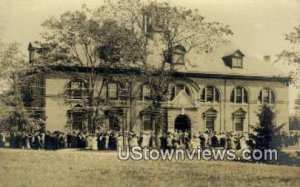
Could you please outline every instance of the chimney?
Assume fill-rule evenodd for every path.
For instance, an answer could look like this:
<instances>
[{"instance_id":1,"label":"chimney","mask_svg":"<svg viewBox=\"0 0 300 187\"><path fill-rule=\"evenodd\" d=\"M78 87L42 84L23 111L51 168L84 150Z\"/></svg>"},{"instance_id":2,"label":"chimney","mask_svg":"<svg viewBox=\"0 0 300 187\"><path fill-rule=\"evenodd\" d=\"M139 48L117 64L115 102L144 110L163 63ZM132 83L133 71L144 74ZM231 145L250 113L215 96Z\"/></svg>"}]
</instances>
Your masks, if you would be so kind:
<instances>
[{"instance_id":1,"label":"chimney","mask_svg":"<svg viewBox=\"0 0 300 187\"><path fill-rule=\"evenodd\" d=\"M30 42L28 46L29 58L29 63L32 63L34 59L35 48L33 46L31 42Z\"/></svg>"}]
</instances>

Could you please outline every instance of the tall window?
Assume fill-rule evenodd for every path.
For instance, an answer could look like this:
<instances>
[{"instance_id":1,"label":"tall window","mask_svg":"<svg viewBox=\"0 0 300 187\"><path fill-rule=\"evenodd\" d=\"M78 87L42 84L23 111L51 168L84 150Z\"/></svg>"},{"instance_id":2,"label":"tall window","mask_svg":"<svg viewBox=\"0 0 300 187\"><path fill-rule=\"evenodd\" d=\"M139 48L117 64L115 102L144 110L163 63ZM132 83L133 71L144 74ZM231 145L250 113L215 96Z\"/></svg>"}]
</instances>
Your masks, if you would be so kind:
<instances>
[{"instance_id":1,"label":"tall window","mask_svg":"<svg viewBox=\"0 0 300 187\"><path fill-rule=\"evenodd\" d=\"M115 83L108 83L107 86L107 97L110 99L117 99L118 97L118 93L117 84Z\"/></svg>"},{"instance_id":2,"label":"tall window","mask_svg":"<svg viewBox=\"0 0 300 187\"><path fill-rule=\"evenodd\" d=\"M208 86L203 89L200 98L201 96L201 102L218 102L220 101L220 97L219 92L217 88L213 86Z\"/></svg>"},{"instance_id":3,"label":"tall window","mask_svg":"<svg viewBox=\"0 0 300 187\"><path fill-rule=\"evenodd\" d=\"M261 104L271 104L275 103L275 96L273 90L272 90L269 88L263 88L260 92L259 96L259 100Z\"/></svg>"},{"instance_id":4,"label":"tall window","mask_svg":"<svg viewBox=\"0 0 300 187\"><path fill-rule=\"evenodd\" d=\"M246 112L242 109L241 108L239 109L233 113L233 118L234 130L237 131L243 131L244 129L244 121L246 114Z\"/></svg>"},{"instance_id":5,"label":"tall window","mask_svg":"<svg viewBox=\"0 0 300 187\"><path fill-rule=\"evenodd\" d=\"M83 130L84 124L86 120L87 111L80 105L76 105L76 106L69 110L68 111L67 113L68 117L68 122L73 130Z\"/></svg>"},{"instance_id":6,"label":"tall window","mask_svg":"<svg viewBox=\"0 0 300 187\"><path fill-rule=\"evenodd\" d=\"M145 101L151 100L151 91L148 85L142 85L140 88L140 100Z\"/></svg>"},{"instance_id":7,"label":"tall window","mask_svg":"<svg viewBox=\"0 0 300 187\"><path fill-rule=\"evenodd\" d=\"M70 82L69 81L68 88L68 94L71 99L82 99L86 94L86 90L87 86L85 84L82 80L74 80Z\"/></svg>"},{"instance_id":8,"label":"tall window","mask_svg":"<svg viewBox=\"0 0 300 187\"><path fill-rule=\"evenodd\" d=\"M242 116L236 116L234 120L235 127L235 131L243 131L243 124L244 120Z\"/></svg>"},{"instance_id":9,"label":"tall window","mask_svg":"<svg viewBox=\"0 0 300 187\"><path fill-rule=\"evenodd\" d=\"M113 115L109 116L109 129L112 130L119 131L121 128L120 121L116 115Z\"/></svg>"},{"instance_id":10,"label":"tall window","mask_svg":"<svg viewBox=\"0 0 300 187\"><path fill-rule=\"evenodd\" d=\"M215 117L213 116L207 116L205 119L206 125L206 129L213 131L214 131Z\"/></svg>"},{"instance_id":11,"label":"tall window","mask_svg":"<svg viewBox=\"0 0 300 187\"><path fill-rule=\"evenodd\" d=\"M248 93L244 87L238 87L234 88L231 94L230 101L233 103L248 103Z\"/></svg>"},{"instance_id":12,"label":"tall window","mask_svg":"<svg viewBox=\"0 0 300 187\"><path fill-rule=\"evenodd\" d=\"M175 97L176 96L177 96L180 91L184 90L187 95L190 96L191 96L191 94L189 88L183 84L176 84L176 85L172 87L171 94L171 99L172 101Z\"/></svg>"},{"instance_id":13,"label":"tall window","mask_svg":"<svg viewBox=\"0 0 300 187\"><path fill-rule=\"evenodd\" d=\"M211 108L210 109L203 113L204 120L206 129L213 131L215 130L215 122L217 115L217 111L215 109Z\"/></svg>"},{"instance_id":14,"label":"tall window","mask_svg":"<svg viewBox=\"0 0 300 187\"><path fill-rule=\"evenodd\" d=\"M142 115L143 129L145 131L152 131L153 129L153 121L151 113L146 113Z\"/></svg>"},{"instance_id":15,"label":"tall window","mask_svg":"<svg viewBox=\"0 0 300 187\"><path fill-rule=\"evenodd\" d=\"M75 130L81 130L83 129L84 115L82 112L75 112L71 114L72 122L72 129Z\"/></svg>"}]
</instances>

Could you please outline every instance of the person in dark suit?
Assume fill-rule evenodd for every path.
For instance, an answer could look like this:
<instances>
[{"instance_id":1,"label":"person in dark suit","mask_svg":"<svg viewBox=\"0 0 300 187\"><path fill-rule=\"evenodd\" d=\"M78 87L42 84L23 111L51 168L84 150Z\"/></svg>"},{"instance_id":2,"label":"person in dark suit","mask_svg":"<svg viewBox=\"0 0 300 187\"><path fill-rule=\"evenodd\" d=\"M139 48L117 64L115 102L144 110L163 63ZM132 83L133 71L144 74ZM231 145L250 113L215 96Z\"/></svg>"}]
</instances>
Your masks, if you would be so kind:
<instances>
[{"instance_id":1,"label":"person in dark suit","mask_svg":"<svg viewBox=\"0 0 300 187\"><path fill-rule=\"evenodd\" d=\"M77 148L78 146L77 136L74 130L71 137L71 148Z\"/></svg>"},{"instance_id":2,"label":"person in dark suit","mask_svg":"<svg viewBox=\"0 0 300 187\"><path fill-rule=\"evenodd\" d=\"M213 147L217 147L218 145L218 140L215 132L214 132L211 138L211 146Z\"/></svg>"},{"instance_id":3,"label":"person in dark suit","mask_svg":"<svg viewBox=\"0 0 300 187\"><path fill-rule=\"evenodd\" d=\"M46 150L50 150L51 148L51 135L49 131L47 131L45 135L45 148Z\"/></svg>"},{"instance_id":4,"label":"person in dark suit","mask_svg":"<svg viewBox=\"0 0 300 187\"><path fill-rule=\"evenodd\" d=\"M67 147L69 148L73 147L71 145L71 140L72 136L70 132L68 133L67 134Z\"/></svg>"},{"instance_id":5,"label":"person in dark suit","mask_svg":"<svg viewBox=\"0 0 300 187\"><path fill-rule=\"evenodd\" d=\"M5 141L5 137L3 132L0 132L0 147L4 147Z\"/></svg>"},{"instance_id":6,"label":"person in dark suit","mask_svg":"<svg viewBox=\"0 0 300 187\"><path fill-rule=\"evenodd\" d=\"M99 150L105 150L106 146L106 138L105 134L101 133L99 136L98 140L99 142Z\"/></svg>"}]
</instances>

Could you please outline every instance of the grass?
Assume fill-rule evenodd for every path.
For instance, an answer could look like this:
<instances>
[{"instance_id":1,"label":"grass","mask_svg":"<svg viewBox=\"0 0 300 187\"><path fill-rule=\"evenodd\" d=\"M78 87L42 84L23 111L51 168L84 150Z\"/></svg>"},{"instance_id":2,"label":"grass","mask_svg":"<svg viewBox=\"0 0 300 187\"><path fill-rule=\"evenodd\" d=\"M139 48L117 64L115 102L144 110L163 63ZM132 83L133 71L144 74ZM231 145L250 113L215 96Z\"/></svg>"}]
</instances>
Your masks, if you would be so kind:
<instances>
[{"instance_id":1,"label":"grass","mask_svg":"<svg viewBox=\"0 0 300 187\"><path fill-rule=\"evenodd\" d=\"M16 150L8 149L0 149L0 186L101 186L126 186L130 187L139 186L239 186L299 186L300 182L300 167L269 165L244 163L225 161L126 161L119 161L116 152L100 152L69 150L63 150L54 152L49 151Z\"/></svg>"}]
</instances>

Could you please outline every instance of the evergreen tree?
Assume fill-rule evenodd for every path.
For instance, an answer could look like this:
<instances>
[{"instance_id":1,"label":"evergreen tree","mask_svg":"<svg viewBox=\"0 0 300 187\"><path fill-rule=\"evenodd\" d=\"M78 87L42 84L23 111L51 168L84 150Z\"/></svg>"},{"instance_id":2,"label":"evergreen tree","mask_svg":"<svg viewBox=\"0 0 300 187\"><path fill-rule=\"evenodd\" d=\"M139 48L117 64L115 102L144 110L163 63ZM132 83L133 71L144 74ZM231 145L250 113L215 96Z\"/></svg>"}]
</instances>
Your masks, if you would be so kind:
<instances>
[{"instance_id":1,"label":"evergreen tree","mask_svg":"<svg viewBox=\"0 0 300 187\"><path fill-rule=\"evenodd\" d=\"M280 148L281 146L280 130L282 129L283 125L277 127L274 123L275 114L269 106L265 105L263 105L260 111L257 115L259 119L259 123L258 125L253 127L253 132L251 135L252 140L256 141L255 142L254 148L261 150L269 149L274 148Z\"/></svg>"}]
</instances>

